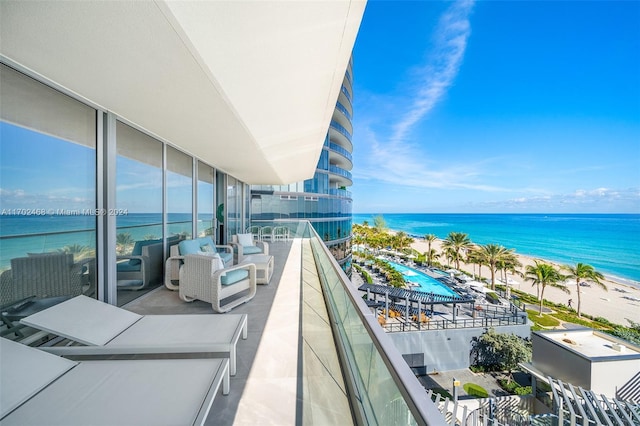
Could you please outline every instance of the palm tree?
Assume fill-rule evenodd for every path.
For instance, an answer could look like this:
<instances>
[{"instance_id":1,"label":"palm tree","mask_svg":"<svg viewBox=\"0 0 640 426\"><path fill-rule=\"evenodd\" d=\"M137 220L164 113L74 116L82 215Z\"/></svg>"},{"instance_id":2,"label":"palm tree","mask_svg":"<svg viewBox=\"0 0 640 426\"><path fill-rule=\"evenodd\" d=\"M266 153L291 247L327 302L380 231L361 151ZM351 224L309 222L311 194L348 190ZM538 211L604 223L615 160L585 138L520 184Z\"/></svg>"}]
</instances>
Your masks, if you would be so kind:
<instances>
[{"instance_id":1,"label":"palm tree","mask_svg":"<svg viewBox=\"0 0 640 426\"><path fill-rule=\"evenodd\" d=\"M378 231L383 231L387 229L386 223L382 215L378 215L373 218L374 220L374 228Z\"/></svg>"},{"instance_id":2,"label":"palm tree","mask_svg":"<svg viewBox=\"0 0 640 426\"><path fill-rule=\"evenodd\" d=\"M547 286L555 287L569 294L569 290L565 285L561 284L567 277L563 275L556 269L553 266L536 260L535 262L535 266L529 264L526 268L526 278L532 280L533 284L537 286L540 290L539 295L539 315L542 315L542 310L544 291Z\"/></svg>"},{"instance_id":3,"label":"palm tree","mask_svg":"<svg viewBox=\"0 0 640 426\"><path fill-rule=\"evenodd\" d=\"M438 259L440 255L439 255L435 249L430 249L430 250L424 253L424 254L427 259L428 266L431 267L433 263L433 260Z\"/></svg>"},{"instance_id":4,"label":"palm tree","mask_svg":"<svg viewBox=\"0 0 640 426\"><path fill-rule=\"evenodd\" d=\"M116 241L116 250L118 254L124 254L130 245L131 246L134 242L134 241L130 233L126 232L127 233L121 233L117 234Z\"/></svg>"},{"instance_id":5,"label":"palm tree","mask_svg":"<svg viewBox=\"0 0 640 426\"><path fill-rule=\"evenodd\" d=\"M580 263L578 263L574 266L565 265L561 268L568 272L567 279L575 279L577 292L577 313L578 317L581 317L581 295L580 282L585 281L593 282L605 290L608 290L605 284L599 280L605 279L603 275L595 270L591 265Z\"/></svg>"},{"instance_id":6,"label":"palm tree","mask_svg":"<svg viewBox=\"0 0 640 426\"><path fill-rule=\"evenodd\" d=\"M414 241L405 232L401 231L395 234L395 235L391 237L391 246L397 251L402 251Z\"/></svg>"},{"instance_id":7,"label":"palm tree","mask_svg":"<svg viewBox=\"0 0 640 426\"><path fill-rule=\"evenodd\" d=\"M483 257L478 246L474 246L474 247L467 251L467 257L465 261L468 265L469 264L473 265L473 277L475 278L476 275L475 270L475 265L478 265L478 275L481 275L481 267L484 262Z\"/></svg>"},{"instance_id":8,"label":"palm tree","mask_svg":"<svg viewBox=\"0 0 640 426\"><path fill-rule=\"evenodd\" d=\"M454 248L452 247L446 247L443 252L442 255L446 260L448 268L449 267L451 267L451 263L457 258L457 254Z\"/></svg>"},{"instance_id":9,"label":"palm tree","mask_svg":"<svg viewBox=\"0 0 640 426\"><path fill-rule=\"evenodd\" d=\"M453 255L453 260L455 261L456 269L460 269L461 251L471 248L473 244L466 233L451 232L443 242L443 246L448 252L450 248Z\"/></svg>"},{"instance_id":10,"label":"palm tree","mask_svg":"<svg viewBox=\"0 0 640 426\"><path fill-rule=\"evenodd\" d=\"M74 261L80 260L89 257L95 257L95 249L88 246L75 243L76 244L67 245L57 250L59 252L70 253L74 255Z\"/></svg>"},{"instance_id":11,"label":"palm tree","mask_svg":"<svg viewBox=\"0 0 640 426\"><path fill-rule=\"evenodd\" d=\"M428 245L428 250L426 251L430 252L432 247L432 243L437 240L437 236L434 234L428 234L424 236L424 238Z\"/></svg>"},{"instance_id":12,"label":"palm tree","mask_svg":"<svg viewBox=\"0 0 640 426\"><path fill-rule=\"evenodd\" d=\"M495 275L498 265L505 263L511 254L511 250L507 249L501 245L493 244L488 244L480 247L480 256L483 260L485 264L489 266L491 274L491 286L492 290L495 290Z\"/></svg>"}]
</instances>

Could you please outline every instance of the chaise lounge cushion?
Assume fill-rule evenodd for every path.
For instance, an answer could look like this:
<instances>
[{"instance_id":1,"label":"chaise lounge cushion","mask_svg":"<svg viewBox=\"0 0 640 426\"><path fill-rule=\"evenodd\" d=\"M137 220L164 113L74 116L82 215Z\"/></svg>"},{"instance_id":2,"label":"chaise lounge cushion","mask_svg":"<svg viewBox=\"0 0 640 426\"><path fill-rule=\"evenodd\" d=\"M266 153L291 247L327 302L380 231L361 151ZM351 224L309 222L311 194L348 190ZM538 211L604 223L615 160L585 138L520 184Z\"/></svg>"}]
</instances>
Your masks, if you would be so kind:
<instances>
[{"instance_id":1,"label":"chaise lounge cushion","mask_svg":"<svg viewBox=\"0 0 640 426\"><path fill-rule=\"evenodd\" d=\"M231 285L241 281L249 277L249 272L245 269L240 269L236 270L230 271L220 277L220 281L222 285Z\"/></svg>"}]
</instances>

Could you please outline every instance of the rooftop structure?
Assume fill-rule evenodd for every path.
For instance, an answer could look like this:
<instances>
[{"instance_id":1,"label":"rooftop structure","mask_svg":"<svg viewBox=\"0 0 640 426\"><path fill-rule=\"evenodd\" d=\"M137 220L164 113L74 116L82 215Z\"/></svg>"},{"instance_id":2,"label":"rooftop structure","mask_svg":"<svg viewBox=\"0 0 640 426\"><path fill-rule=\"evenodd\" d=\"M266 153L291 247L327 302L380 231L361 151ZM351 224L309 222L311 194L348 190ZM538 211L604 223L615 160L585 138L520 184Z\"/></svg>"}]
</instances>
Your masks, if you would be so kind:
<instances>
[{"instance_id":1,"label":"rooftop structure","mask_svg":"<svg viewBox=\"0 0 640 426\"><path fill-rule=\"evenodd\" d=\"M531 363L524 366L533 376L543 380L549 376L555 379L613 398L624 400L638 400L640 396L640 347L625 341L595 330L585 328L573 330L539 331L532 333L533 354Z\"/></svg>"}]
</instances>

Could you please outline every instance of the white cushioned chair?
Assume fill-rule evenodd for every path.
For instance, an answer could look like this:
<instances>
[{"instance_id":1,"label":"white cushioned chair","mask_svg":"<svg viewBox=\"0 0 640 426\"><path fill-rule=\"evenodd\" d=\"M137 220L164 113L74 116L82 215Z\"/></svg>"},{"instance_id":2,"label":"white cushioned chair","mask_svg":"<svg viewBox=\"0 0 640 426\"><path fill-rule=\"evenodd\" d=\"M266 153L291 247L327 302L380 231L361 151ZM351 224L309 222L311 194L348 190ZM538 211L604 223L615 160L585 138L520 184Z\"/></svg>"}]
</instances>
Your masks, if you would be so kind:
<instances>
[{"instance_id":1,"label":"white cushioned chair","mask_svg":"<svg viewBox=\"0 0 640 426\"><path fill-rule=\"evenodd\" d=\"M230 244L233 248L234 258L235 263L237 264L242 262L246 256L256 254L262 254L269 255L269 247L268 243L264 241L256 240L250 232L245 234L238 234L232 235L232 240Z\"/></svg>"},{"instance_id":2,"label":"white cushioned chair","mask_svg":"<svg viewBox=\"0 0 640 426\"><path fill-rule=\"evenodd\" d=\"M187 255L184 259L184 263L180 268L180 277L179 294L181 299L188 302L199 300L211 303L213 310L220 313L227 312L233 308L252 299L256 293L256 266L250 263L224 268L220 258L201 255ZM236 295L232 300L223 303L223 299Z\"/></svg>"},{"instance_id":3,"label":"white cushioned chair","mask_svg":"<svg viewBox=\"0 0 640 426\"><path fill-rule=\"evenodd\" d=\"M184 256L192 254L212 255L216 253L222 259L225 268L234 265L234 255L232 245L216 245L210 236L195 239L179 241L181 242L170 247L170 256L165 263L165 286L171 290L178 290L179 286L179 267L183 264Z\"/></svg>"}]
</instances>

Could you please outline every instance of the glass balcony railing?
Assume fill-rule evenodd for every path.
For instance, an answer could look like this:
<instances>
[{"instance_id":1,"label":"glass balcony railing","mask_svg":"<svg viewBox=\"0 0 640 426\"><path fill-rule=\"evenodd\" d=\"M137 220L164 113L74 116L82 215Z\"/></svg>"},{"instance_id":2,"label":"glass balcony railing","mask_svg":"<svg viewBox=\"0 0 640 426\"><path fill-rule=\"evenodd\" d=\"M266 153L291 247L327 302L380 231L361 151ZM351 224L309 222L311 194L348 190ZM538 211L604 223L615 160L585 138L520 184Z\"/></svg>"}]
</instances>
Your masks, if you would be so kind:
<instances>
[{"instance_id":1,"label":"glass balcony railing","mask_svg":"<svg viewBox=\"0 0 640 426\"><path fill-rule=\"evenodd\" d=\"M352 98L351 95L348 90L343 84L341 87L341 91L346 97L349 101L350 102L352 102Z\"/></svg>"},{"instance_id":2,"label":"glass balcony railing","mask_svg":"<svg viewBox=\"0 0 640 426\"><path fill-rule=\"evenodd\" d=\"M345 198L352 198L352 196L351 192L345 189L340 189L332 188L334 189L329 189L329 194L332 195L339 196Z\"/></svg>"},{"instance_id":3,"label":"glass balcony railing","mask_svg":"<svg viewBox=\"0 0 640 426\"><path fill-rule=\"evenodd\" d=\"M333 128L346 137L349 141L350 143L352 140L352 136L350 132L336 121L331 121L330 126L332 128Z\"/></svg>"},{"instance_id":4,"label":"glass balcony railing","mask_svg":"<svg viewBox=\"0 0 640 426\"><path fill-rule=\"evenodd\" d=\"M346 117L350 122L352 120L352 116L351 114L346 107L339 102L337 102L336 105L336 109L342 112Z\"/></svg>"},{"instance_id":5,"label":"glass balcony railing","mask_svg":"<svg viewBox=\"0 0 640 426\"><path fill-rule=\"evenodd\" d=\"M348 159L348 160L352 162L352 155L349 151L342 147L334 143L331 142L327 144L327 146L330 150L335 152L339 154Z\"/></svg>"},{"instance_id":6,"label":"glass balcony railing","mask_svg":"<svg viewBox=\"0 0 640 426\"><path fill-rule=\"evenodd\" d=\"M347 80L348 80L350 84L354 84L352 82L352 78L350 72L348 70L345 72L345 76Z\"/></svg>"},{"instance_id":7,"label":"glass balcony railing","mask_svg":"<svg viewBox=\"0 0 640 426\"><path fill-rule=\"evenodd\" d=\"M328 171L334 174L335 174L339 175L348 179L352 181L352 176L351 172L334 165L330 165Z\"/></svg>"},{"instance_id":8,"label":"glass balcony railing","mask_svg":"<svg viewBox=\"0 0 640 426\"><path fill-rule=\"evenodd\" d=\"M327 307L332 324L343 373L348 387L352 406L357 424L398 425L445 425L445 420L419 383L410 369L387 335L383 332L374 316L350 282L325 245L312 227L308 226L313 254L324 294Z\"/></svg>"}]
</instances>

